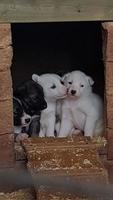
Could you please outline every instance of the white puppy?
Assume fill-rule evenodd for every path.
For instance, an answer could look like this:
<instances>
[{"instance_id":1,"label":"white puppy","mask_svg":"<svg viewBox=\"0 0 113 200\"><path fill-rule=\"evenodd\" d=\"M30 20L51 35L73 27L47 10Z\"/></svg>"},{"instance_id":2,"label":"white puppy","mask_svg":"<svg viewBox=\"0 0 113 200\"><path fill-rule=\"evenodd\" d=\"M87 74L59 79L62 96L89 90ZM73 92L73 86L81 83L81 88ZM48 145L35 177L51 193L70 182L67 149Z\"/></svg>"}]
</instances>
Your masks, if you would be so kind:
<instances>
[{"instance_id":1,"label":"white puppy","mask_svg":"<svg viewBox=\"0 0 113 200\"><path fill-rule=\"evenodd\" d=\"M73 129L74 128L76 128L84 132L84 135L87 136L93 137L94 136L98 136L102 134L104 128L103 115L103 105L102 101L99 96L92 92L92 86L94 82L91 77L87 76L87 75L80 71L74 71L65 75L64 74L63 80L65 85L68 89L68 94L67 98L63 100L62 107L61 126L60 125L59 137L64 137L68 136Z\"/></svg>"},{"instance_id":2,"label":"white puppy","mask_svg":"<svg viewBox=\"0 0 113 200\"><path fill-rule=\"evenodd\" d=\"M56 74L44 74L40 76L33 74L32 77L33 80L38 83L42 86L44 91L45 99L47 103L47 109L43 110L41 113L41 120L40 118L41 129L39 135L41 137L47 136L48 137L53 137L54 135L55 128L56 116L56 101L59 99L65 98L67 94L67 88L63 85L61 81L61 77Z\"/></svg>"}]
</instances>

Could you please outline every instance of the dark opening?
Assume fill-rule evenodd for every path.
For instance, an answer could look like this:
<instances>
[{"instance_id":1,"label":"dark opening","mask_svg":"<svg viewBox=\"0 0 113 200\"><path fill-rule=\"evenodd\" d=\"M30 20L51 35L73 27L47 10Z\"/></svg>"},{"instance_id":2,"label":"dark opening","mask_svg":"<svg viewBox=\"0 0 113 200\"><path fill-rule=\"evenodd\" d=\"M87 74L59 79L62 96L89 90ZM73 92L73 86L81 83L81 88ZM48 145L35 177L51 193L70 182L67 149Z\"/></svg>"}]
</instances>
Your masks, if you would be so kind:
<instances>
[{"instance_id":1,"label":"dark opening","mask_svg":"<svg viewBox=\"0 0 113 200\"><path fill-rule=\"evenodd\" d=\"M44 23L12 24L12 35L14 55L13 59L12 68L13 85L14 87L23 81L29 79L33 73L41 74L46 72L50 73L52 72L60 74L60 75L67 72L78 69L83 71L89 75L94 79L95 83L94 88L95 92L103 96L104 92L104 69L102 59L102 41L101 22L68 22L60 23Z\"/></svg>"}]
</instances>

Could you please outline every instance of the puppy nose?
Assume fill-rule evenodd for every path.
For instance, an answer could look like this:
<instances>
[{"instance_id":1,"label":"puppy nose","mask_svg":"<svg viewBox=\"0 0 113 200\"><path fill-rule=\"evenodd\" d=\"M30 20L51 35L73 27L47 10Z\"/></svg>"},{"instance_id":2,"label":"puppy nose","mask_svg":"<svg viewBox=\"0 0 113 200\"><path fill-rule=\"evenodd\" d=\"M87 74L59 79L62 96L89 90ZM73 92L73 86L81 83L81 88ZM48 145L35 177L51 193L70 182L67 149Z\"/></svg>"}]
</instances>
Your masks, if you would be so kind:
<instances>
[{"instance_id":1,"label":"puppy nose","mask_svg":"<svg viewBox=\"0 0 113 200\"><path fill-rule=\"evenodd\" d=\"M30 118L26 118L25 121L27 123L31 122L30 121Z\"/></svg>"},{"instance_id":2,"label":"puppy nose","mask_svg":"<svg viewBox=\"0 0 113 200\"><path fill-rule=\"evenodd\" d=\"M74 95L76 94L76 90L71 90L71 94Z\"/></svg>"}]
</instances>

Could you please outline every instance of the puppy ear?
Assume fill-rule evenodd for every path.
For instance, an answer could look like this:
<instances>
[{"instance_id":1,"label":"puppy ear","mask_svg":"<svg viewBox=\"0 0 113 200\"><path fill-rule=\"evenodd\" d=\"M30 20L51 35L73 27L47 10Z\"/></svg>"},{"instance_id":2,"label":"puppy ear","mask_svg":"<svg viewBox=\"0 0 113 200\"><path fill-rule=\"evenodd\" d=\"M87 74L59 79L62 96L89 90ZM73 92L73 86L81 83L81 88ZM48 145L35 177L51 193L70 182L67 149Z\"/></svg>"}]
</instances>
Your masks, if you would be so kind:
<instances>
[{"instance_id":1,"label":"puppy ear","mask_svg":"<svg viewBox=\"0 0 113 200\"><path fill-rule=\"evenodd\" d=\"M26 86L24 85L22 85L20 86L14 90L14 96L16 97L20 97L25 95Z\"/></svg>"},{"instance_id":2,"label":"puppy ear","mask_svg":"<svg viewBox=\"0 0 113 200\"><path fill-rule=\"evenodd\" d=\"M41 80L40 76L36 74L33 74L32 76L32 80L36 82L37 83L39 83Z\"/></svg>"},{"instance_id":3,"label":"puppy ear","mask_svg":"<svg viewBox=\"0 0 113 200\"><path fill-rule=\"evenodd\" d=\"M65 81L70 74L71 73L66 73L68 74L64 74L62 77L62 81Z\"/></svg>"},{"instance_id":4,"label":"puppy ear","mask_svg":"<svg viewBox=\"0 0 113 200\"><path fill-rule=\"evenodd\" d=\"M94 80L89 76L87 76L87 79L90 85L92 86L94 84Z\"/></svg>"}]
</instances>

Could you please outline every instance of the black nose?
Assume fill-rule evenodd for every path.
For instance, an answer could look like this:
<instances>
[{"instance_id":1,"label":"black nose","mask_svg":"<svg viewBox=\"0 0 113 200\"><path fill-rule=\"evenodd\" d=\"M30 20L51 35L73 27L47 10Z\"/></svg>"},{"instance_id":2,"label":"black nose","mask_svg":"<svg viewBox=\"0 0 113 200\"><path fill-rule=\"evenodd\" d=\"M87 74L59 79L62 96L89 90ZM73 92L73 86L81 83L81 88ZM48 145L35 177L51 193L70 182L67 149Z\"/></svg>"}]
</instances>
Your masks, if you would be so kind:
<instances>
[{"instance_id":1,"label":"black nose","mask_svg":"<svg viewBox=\"0 0 113 200\"><path fill-rule=\"evenodd\" d=\"M27 123L31 122L30 121L30 118L26 118L25 121Z\"/></svg>"},{"instance_id":2,"label":"black nose","mask_svg":"<svg viewBox=\"0 0 113 200\"><path fill-rule=\"evenodd\" d=\"M76 94L76 90L71 90L71 94L74 95Z\"/></svg>"}]
</instances>

